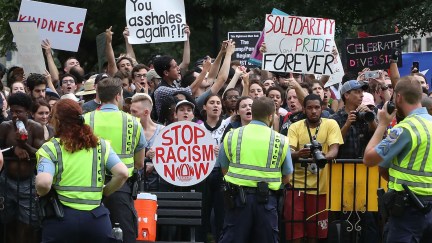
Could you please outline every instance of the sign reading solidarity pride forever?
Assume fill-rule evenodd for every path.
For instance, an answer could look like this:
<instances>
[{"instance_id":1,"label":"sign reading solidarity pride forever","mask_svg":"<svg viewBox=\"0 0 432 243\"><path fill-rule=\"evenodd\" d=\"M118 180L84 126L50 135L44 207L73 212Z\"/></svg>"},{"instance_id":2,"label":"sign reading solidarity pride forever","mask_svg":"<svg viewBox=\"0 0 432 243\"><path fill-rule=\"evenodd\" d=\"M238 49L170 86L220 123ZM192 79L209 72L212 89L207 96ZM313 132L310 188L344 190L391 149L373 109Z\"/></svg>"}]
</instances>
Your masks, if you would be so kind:
<instances>
[{"instance_id":1,"label":"sign reading solidarity pride forever","mask_svg":"<svg viewBox=\"0 0 432 243\"><path fill-rule=\"evenodd\" d=\"M333 72L335 57L332 53L334 45L335 21L331 19L309 17L287 16L267 14L265 22L265 39L267 51L263 56L262 64L262 68L269 71L286 72L313 74L320 74L331 75Z\"/></svg>"},{"instance_id":2,"label":"sign reading solidarity pride forever","mask_svg":"<svg viewBox=\"0 0 432 243\"><path fill-rule=\"evenodd\" d=\"M186 121L182 121L171 124L163 129L156 138L153 145L153 149L155 153L153 160L153 165L160 176L169 183L178 186L189 186L194 185L204 180L211 172L215 164L216 156L214 149L217 146L212 137L203 127L195 123Z\"/></svg>"},{"instance_id":3,"label":"sign reading solidarity pride forever","mask_svg":"<svg viewBox=\"0 0 432 243\"><path fill-rule=\"evenodd\" d=\"M374 36L365 38L345 39L346 49L346 59L347 61L346 66L348 70L354 72L363 70L365 68L369 68L372 70L382 69L386 69L390 67L390 56L393 49L401 46L401 37L399 33L386 35ZM402 65L402 58L398 58L398 66L401 67Z\"/></svg>"},{"instance_id":4,"label":"sign reading solidarity pride forever","mask_svg":"<svg viewBox=\"0 0 432 243\"><path fill-rule=\"evenodd\" d=\"M39 33L41 40L48 39L50 42L53 49L56 49L77 52L83 30L86 13L86 9L71 7L26 0L22 0L18 17L18 21L35 21L39 30ZM39 47L41 42L39 40Z\"/></svg>"},{"instance_id":5,"label":"sign reading solidarity pride forever","mask_svg":"<svg viewBox=\"0 0 432 243\"><path fill-rule=\"evenodd\" d=\"M169 42L184 41L188 39L184 32L186 25L186 21L184 1L180 0L126 0L126 21L130 35L128 39L130 44L139 44L156 43Z\"/></svg>"}]
</instances>

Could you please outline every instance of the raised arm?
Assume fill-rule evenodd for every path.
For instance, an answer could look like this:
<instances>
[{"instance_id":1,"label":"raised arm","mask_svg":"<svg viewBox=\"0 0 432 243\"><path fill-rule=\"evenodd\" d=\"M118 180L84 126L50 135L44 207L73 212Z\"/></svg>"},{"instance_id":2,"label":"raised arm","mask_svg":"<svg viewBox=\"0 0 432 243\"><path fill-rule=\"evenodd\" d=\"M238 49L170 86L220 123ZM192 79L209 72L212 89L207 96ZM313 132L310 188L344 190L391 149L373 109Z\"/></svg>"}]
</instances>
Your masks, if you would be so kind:
<instances>
[{"instance_id":1,"label":"raised arm","mask_svg":"<svg viewBox=\"0 0 432 243\"><path fill-rule=\"evenodd\" d=\"M221 89L228 78L229 70L230 70L231 58L232 55L235 51L235 42L231 40L230 39L227 43L224 61L221 68L216 81L212 86L211 89L212 94L214 94L218 93L220 89Z\"/></svg>"},{"instance_id":2,"label":"raised arm","mask_svg":"<svg viewBox=\"0 0 432 243\"><path fill-rule=\"evenodd\" d=\"M188 67L190 63L190 35L191 33L188 25L187 24L183 32L187 35L187 39L184 43L183 57L182 61L179 66L182 76L188 69Z\"/></svg>"},{"instance_id":3,"label":"raised arm","mask_svg":"<svg viewBox=\"0 0 432 243\"><path fill-rule=\"evenodd\" d=\"M43 40L41 45L44 50L44 53L46 57L48 66L48 69L51 76L51 80L53 84L57 85L59 81L59 73L54 61L52 53L51 45L48 39L44 40ZM50 87L51 89L56 90L54 89Z\"/></svg>"},{"instance_id":4,"label":"raised arm","mask_svg":"<svg viewBox=\"0 0 432 243\"><path fill-rule=\"evenodd\" d=\"M210 69L212 64L211 63L211 58L209 57L203 61L203 68L200 74L190 86L193 95L195 98L195 94L199 88L205 77L207 73Z\"/></svg>"},{"instance_id":5,"label":"raised arm","mask_svg":"<svg viewBox=\"0 0 432 243\"><path fill-rule=\"evenodd\" d=\"M226 90L231 89L229 88L234 88L238 81L242 76L246 74L246 68L243 66L238 66L235 71L235 73L233 77L225 89ZM225 91L224 92L225 94Z\"/></svg>"},{"instance_id":6,"label":"raised arm","mask_svg":"<svg viewBox=\"0 0 432 243\"><path fill-rule=\"evenodd\" d=\"M300 85L294 78L292 73L290 73L290 76L288 80L287 81L291 87L293 87L295 89L298 99L301 104L303 104L304 99L307 95L307 94Z\"/></svg>"},{"instance_id":7,"label":"raised arm","mask_svg":"<svg viewBox=\"0 0 432 243\"><path fill-rule=\"evenodd\" d=\"M45 74L44 75L47 80L47 84L48 88L50 88L54 93L58 94L52 81L52 75L49 74L51 73L47 71L49 70L45 70Z\"/></svg>"},{"instance_id":8,"label":"raised arm","mask_svg":"<svg viewBox=\"0 0 432 243\"><path fill-rule=\"evenodd\" d=\"M127 28L126 26L123 32L123 36L125 40L126 51L126 55L136 60L136 57L134 52L133 47L129 42L128 40L129 34L128 26Z\"/></svg>"},{"instance_id":9,"label":"raised arm","mask_svg":"<svg viewBox=\"0 0 432 243\"><path fill-rule=\"evenodd\" d=\"M114 52L112 46L112 35L115 34L111 31L112 27L111 25L108 29L107 28L105 33L106 37L106 44L105 48L106 56L108 64L107 69L107 74L112 77L118 71L115 60Z\"/></svg>"}]
</instances>

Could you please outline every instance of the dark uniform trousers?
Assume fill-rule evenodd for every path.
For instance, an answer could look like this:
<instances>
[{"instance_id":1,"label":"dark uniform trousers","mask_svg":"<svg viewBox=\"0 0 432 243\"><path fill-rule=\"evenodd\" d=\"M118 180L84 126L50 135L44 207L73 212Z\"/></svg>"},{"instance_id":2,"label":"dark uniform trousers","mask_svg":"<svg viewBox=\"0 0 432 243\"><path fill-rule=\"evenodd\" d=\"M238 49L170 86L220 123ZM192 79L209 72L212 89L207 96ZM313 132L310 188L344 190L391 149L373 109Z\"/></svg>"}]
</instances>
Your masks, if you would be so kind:
<instances>
[{"instance_id":1,"label":"dark uniform trousers","mask_svg":"<svg viewBox=\"0 0 432 243\"><path fill-rule=\"evenodd\" d=\"M109 218L109 210L103 206L100 206L90 211L85 211L73 209L69 207L63 206L64 210L64 216L62 219L54 218L45 219L42 224L43 229L42 232L42 243L97 243L114 242L111 233L112 230Z\"/></svg>"},{"instance_id":2,"label":"dark uniform trousers","mask_svg":"<svg viewBox=\"0 0 432 243\"><path fill-rule=\"evenodd\" d=\"M269 243L278 242L279 238L277 207L277 197L273 193L269 195L269 199L267 203L258 203L256 197L256 193L246 193L246 203L242 204L238 195L235 197L235 207L231 209L225 208L225 219L223 229L218 243L249 243L253 242L260 243Z\"/></svg>"},{"instance_id":3,"label":"dark uniform trousers","mask_svg":"<svg viewBox=\"0 0 432 243\"><path fill-rule=\"evenodd\" d=\"M112 226L116 223L119 223L121 228L123 232L123 243L135 243L137 238L138 230L137 213L134 207L134 202L131 195L130 185L126 182L122 187L122 188L107 197L103 199L103 204L109 209Z\"/></svg>"},{"instance_id":4,"label":"dark uniform trousers","mask_svg":"<svg viewBox=\"0 0 432 243\"><path fill-rule=\"evenodd\" d=\"M384 242L393 243L397 242L400 243L404 242L409 243L413 242L423 243L427 243L432 242L432 210L425 214L418 209L411 205L412 206L406 206L403 215L399 217L394 216L390 216L384 230ZM429 196L427 200L421 198L423 197L418 196L425 204L432 203L432 198Z\"/></svg>"}]
</instances>

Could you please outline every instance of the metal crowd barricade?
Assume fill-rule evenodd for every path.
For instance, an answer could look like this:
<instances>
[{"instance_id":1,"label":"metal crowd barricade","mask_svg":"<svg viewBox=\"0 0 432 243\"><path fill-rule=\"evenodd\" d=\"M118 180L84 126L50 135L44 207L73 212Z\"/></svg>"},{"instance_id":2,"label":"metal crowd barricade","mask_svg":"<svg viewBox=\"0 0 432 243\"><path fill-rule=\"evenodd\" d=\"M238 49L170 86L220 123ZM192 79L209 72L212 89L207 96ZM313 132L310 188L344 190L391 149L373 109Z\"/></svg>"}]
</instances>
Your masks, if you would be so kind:
<instances>
[{"instance_id":1,"label":"metal crowd barricade","mask_svg":"<svg viewBox=\"0 0 432 243\"><path fill-rule=\"evenodd\" d=\"M380 177L378 167L367 167L363 164L362 159L339 159L328 163L316 177L316 183L319 188L319 180L322 179L326 181L326 206L324 211L318 211L318 202L315 200L317 215L306 215L301 219L285 219L282 214L280 222L281 242L289 242L286 238L286 230L290 230L292 236L300 227L304 227L306 233L306 226L313 224L316 226L315 234L318 235L318 227L323 227L323 222L319 222L318 215L327 211L329 215L327 224L327 228L335 220L343 221L345 226L344 231L349 233L351 238L350 242L357 242L357 233L362 232L361 221L366 213L378 213L378 208L377 189L380 188L387 190L387 182ZM306 186L306 179L303 185L296 184L291 186L291 197L284 200L292 200L292 208L286 208L283 210L291 210L291 215L294 215L294 195L298 193L308 193L313 195L322 194L317 187L312 188ZM305 178L308 172L307 165L313 162L311 159L306 160L302 159L294 163L294 168L301 168L301 176ZM312 202L304 200L302 207L305 212L307 204ZM299 174L294 172L292 177L293 182ZM287 223L291 226L285 229Z\"/></svg>"},{"instance_id":2,"label":"metal crowd barricade","mask_svg":"<svg viewBox=\"0 0 432 243\"><path fill-rule=\"evenodd\" d=\"M30 163L34 166L33 171L35 171L36 159L34 158L27 161L21 161L16 158L4 157L4 163L3 168L0 174L0 242L8 243L11 242L18 242L20 238L25 240L25 242L33 242L38 239L31 240L31 237L38 238L40 223L38 219L38 209L35 198L36 197L35 182L35 173L23 178L20 171L22 167L23 163ZM30 211L28 221L34 230L32 236L17 236L21 232L16 228L16 225L9 224L14 221L18 221L20 209L23 205L22 200L29 200L28 206ZM8 169L13 165L18 172L17 177L13 178L9 177ZM8 241L7 232L15 231L17 235L11 235L14 241ZM30 189L24 194L19 190L26 186Z\"/></svg>"}]
</instances>

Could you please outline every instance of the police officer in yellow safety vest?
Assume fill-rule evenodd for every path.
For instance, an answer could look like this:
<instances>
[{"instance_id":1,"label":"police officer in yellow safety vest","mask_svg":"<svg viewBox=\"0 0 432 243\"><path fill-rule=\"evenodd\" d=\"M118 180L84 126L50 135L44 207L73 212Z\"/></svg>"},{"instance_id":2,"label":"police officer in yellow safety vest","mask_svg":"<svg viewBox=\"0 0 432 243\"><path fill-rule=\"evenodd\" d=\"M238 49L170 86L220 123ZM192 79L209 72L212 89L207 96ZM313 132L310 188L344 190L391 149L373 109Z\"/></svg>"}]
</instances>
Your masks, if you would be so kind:
<instances>
[{"instance_id":1,"label":"police officer in yellow safety vest","mask_svg":"<svg viewBox=\"0 0 432 243\"><path fill-rule=\"evenodd\" d=\"M427 110L421 106L422 94L421 83L412 77L408 76L400 79L394 90L394 103L397 110L389 114L388 102L378 113L378 126L365 151L364 162L367 166L380 166L380 171L384 178L388 179L389 191L384 195L382 200L389 215L389 219L387 224L388 232L385 236L387 242L432 242L432 215L431 211L432 193L432 116L428 114ZM382 139L390 123L397 113L401 117L405 117L402 121L390 130L386 138Z\"/></svg>"},{"instance_id":2,"label":"police officer in yellow safety vest","mask_svg":"<svg viewBox=\"0 0 432 243\"><path fill-rule=\"evenodd\" d=\"M102 104L99 110L94 111L85 114L85 122L90 125L96 135L110 142L113 149L127 167L129 172L129 178L122 188L121 188L110 196L105 198L103 202L110 212L111 224L119 223L123 233L123 243L136 243L138 229L137 214L134 205L132 195L132 187L134 182L131 176L135 167L137 170L144 168L145 146L146 146L143 129L138 119L118 109L123 105L123 96L122 83L121 79L108 77L98 82L97 91ZM106 182L111 178L108 176Z\"/></svg>"},{"instance_id":3,"label":"police officer in yellow safety vest","mask_svg":"<svg viewBox=\"0 0 432 243\"><path fill-rule=\"evenodd\" d=\"M218 156L216 163L220 163L226 183L224 190L225 206L226 210L224 226L219 241L220 243L231 242L241 243L258 242L278 242L278 224L276 191L289 182L289 176L293 171L293 167L290 154L288 138L271 129L275 107L273 100L265 96L254 100L252 107L252 115L253 119L250 124L231 131L226 135Z\"/></svg>"},{"instance_id":4,"label":"police officer in yellow safety vest","mask_svg":"<svg viewBox=\"0 0 432 243\"><path fill-rule=\"evenodd\" d=\"M48 209L42 224L42 242L62 242L79 243L110 242L114 239L111 232L112 228L110 222L108 209L101 205L102 194L107 196L121 187L128 178L127 168L111 148L110 144L106 141L96 137L89 126L84 124L84 119L82 115L82 110L78 103L68 98L57 102L54 107L52 120L55 130L55 136L37 151L38 165L37 163L36 189L39 196L51 197L56 192L58 198L55 205L51 200L46 200L57 208L56 213L48 214ZM105 171L111 171L112 179L104 188Z\"/></svg>"}]
</instances>

